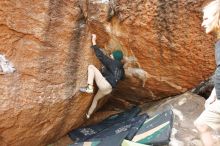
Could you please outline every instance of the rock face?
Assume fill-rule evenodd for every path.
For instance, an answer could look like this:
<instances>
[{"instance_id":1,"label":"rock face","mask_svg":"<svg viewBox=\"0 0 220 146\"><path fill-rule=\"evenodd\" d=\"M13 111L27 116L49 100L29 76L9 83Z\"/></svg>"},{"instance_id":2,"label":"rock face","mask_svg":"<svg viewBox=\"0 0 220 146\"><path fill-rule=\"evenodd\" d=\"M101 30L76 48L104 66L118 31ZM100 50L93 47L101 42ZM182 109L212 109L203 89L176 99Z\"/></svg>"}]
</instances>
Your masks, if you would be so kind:
<instances>
[{"instance_id":1,"label":"rock face","mask_svg":"<svg viewBox=\"0 0 220 146\"><path fill-rule=\"evenodd\" d=\"M10 145L17 146L30 145L45 145L54 141L64 135L71 129L79 126L85 121L84 116L92 100L92 95L79 94L78 88L86 84L87 72L87 66L92 63L98 66L100 65L93 52L90 48L91 43L90 38L91 33L97 33L98 43L107 53L114 49L120 49L124 52L126 61L125 65L127 77L125 81L120 83L118 88L111 95L126 101L138 103L154 100L181 93L192 88L204 79L208 78L213 71L214 67L213 45L214 41L212 36L206 36L200 26L202 18L200 10L205 0L156 1L138 0L131 1L125 0L117 0L113 1L103 0L39 0L35 1L31 0L0 0L0 53L5 55L15 66L16 72L12 74L0 75L0 145Z\"/></svg>"}]
</instances>

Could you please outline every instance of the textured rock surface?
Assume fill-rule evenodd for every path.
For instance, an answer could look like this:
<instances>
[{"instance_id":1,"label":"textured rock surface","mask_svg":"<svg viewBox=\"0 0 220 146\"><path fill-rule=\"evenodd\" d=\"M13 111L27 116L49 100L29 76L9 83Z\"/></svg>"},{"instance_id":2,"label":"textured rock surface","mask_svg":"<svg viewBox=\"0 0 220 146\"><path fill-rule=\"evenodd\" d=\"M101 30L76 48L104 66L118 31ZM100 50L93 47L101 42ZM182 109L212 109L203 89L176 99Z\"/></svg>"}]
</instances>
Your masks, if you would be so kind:
<instances>
[{"instance_id":1,"label":"textured rock surface","mask_svg":"<svg viewBox=\"0 0 220 146\"><path fill-rule=\"evenodd\" d=\"M137 58L137 62L138 66L148 73L149 79L146 81L145 88L141 88L137 81L130 80L133 86L126 86L126 81L121 90L125 88L128 89L129 95L143 95L146 99L146 95L156 98L158 97L177 94L191 88L209 76L213 71L213 42L211 38L205 36L200 26L201 22L201 13L199 12L201 9L202 1L189 1L185 0L175 1L150 1L136 0L132 3L120 0L116 4L117 17L121 23L114 22L117 24L117 30L124 33L117 33L118 37L128 52L128 56L133 55ZM125 97L126 92L123 92Z\"/></svg>"},{"instance_id":2,"label":"textured rock surface","mask_svg":"<svg viewBox=\"0 0 220 146\"><path fill-rule=\"evenodd\" d=\"M66 134L71 129L79 126L85 121L84 116L92 100L92 96L78 93L78 89L86 83L87 66L92 63L99 66L99 64L90 48L90 33L96 33L98 38L98 44L102 47L106 47L107 52L113 49L122 49L128 58L127 69L127 73L128 77L112 95L124 101L140 103L178 94L192 88L197 84L210 76L214 69L213 48L213 38L204 34L200 26L201 22L201 15L200 10L205 0L156 1L138 0L131 1L125 0L117 0L109 2L104 0L15 0L0 0L0 53L5 55L14 65L16 69L15 73L0 76L0 145L45 145L52 142ZM142 87L144 80L146 80L145 86Z\"/></svg>"}]
</instances>

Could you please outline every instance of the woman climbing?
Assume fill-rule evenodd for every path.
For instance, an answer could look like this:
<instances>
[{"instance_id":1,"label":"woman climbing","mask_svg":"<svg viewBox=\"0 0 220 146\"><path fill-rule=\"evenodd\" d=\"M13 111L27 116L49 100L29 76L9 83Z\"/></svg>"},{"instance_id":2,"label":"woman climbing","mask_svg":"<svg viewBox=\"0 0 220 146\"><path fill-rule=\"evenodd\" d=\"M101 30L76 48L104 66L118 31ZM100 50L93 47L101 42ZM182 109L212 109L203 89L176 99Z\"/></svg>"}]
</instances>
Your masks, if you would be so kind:
<instances>
[{"instance_id":1,"label":"woman climbing","mask_svg":"<svg viewBox=\"0 0 220 146\"><path fill-rule=\"evenodd\" d=\"M117 50L113 51L109 58L106 54L104 54L96 44L96 35L92 33L92 44L91 48L93 48L95 52L97 58L99 59L103 66L101 72L93 65L89 65L88 68L88 77L87 86L85 87L81 87L80 90L82 92L89 93L93 93L94 89L94 88L93 84L95 79L95 81L99 89L95 96L88 112L86 115L87 119L89 119L91 115L94 111L97 105L97 102L106 95L111 93L112 89L116 87L117 83L124 78L124 70L123 65L121 61L123 58L123 54L121 50Z\"/></svg>"}]
</instances>

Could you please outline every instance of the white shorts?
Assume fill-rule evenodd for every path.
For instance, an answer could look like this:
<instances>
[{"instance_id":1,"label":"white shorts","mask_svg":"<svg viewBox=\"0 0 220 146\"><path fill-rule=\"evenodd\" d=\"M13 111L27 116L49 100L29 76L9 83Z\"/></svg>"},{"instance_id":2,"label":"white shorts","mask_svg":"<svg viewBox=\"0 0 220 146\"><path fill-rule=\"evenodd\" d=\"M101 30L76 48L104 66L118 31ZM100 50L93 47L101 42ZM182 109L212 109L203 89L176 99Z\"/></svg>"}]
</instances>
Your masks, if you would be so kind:
<instances>
[{"instance_id":1,"label":"white shorts","mask_svg":"<svg viewBox=\"0 0 220 146\"><path fill-rule=\"evenodd\" d=\"M220 128L220 100L218 99L216 99L213 103L207 106L206 107L205 109L201 114L196 120L195 123L201 124L205 124L207 125L214 130L218 130L219 132Z\"/></svg>"}]
</instances>

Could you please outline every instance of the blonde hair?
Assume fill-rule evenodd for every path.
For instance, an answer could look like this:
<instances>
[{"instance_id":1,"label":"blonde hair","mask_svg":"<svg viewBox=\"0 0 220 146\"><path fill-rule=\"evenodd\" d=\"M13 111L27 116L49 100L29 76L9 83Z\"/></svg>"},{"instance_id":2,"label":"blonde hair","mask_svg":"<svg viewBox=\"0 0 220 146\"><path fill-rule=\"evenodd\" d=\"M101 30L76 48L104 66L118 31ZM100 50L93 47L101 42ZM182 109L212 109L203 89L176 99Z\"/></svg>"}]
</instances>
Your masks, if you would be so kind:
<instances>
[{"instance_id":1,"label":"blonde hair","mask_svg":"<svg viewBox=\"0 0 220 146\"><path fill-rule=\"evenodd\" d=\"M215 0L211 2L206 5L203 9L203 13L209 14L208 15L213 17L213 19L211 23L213 30L214 31L215 31L219 32L220 26L220 0Z\"/></svg>"}]
</instances>

